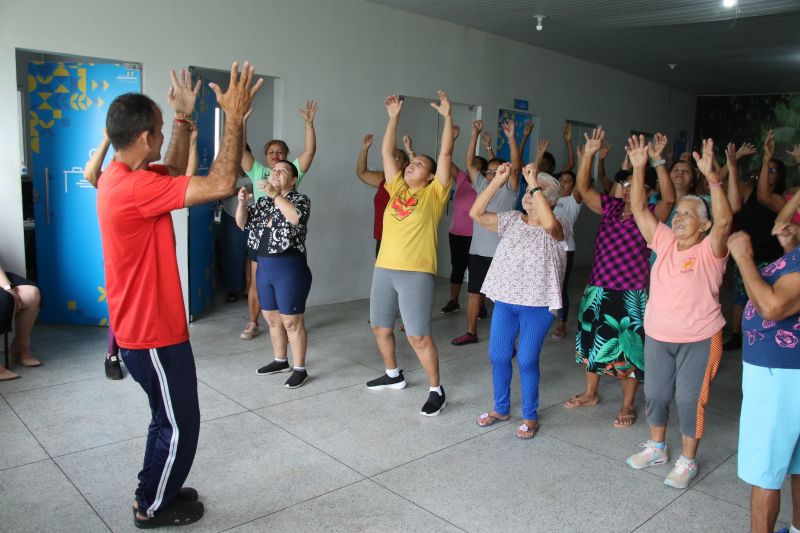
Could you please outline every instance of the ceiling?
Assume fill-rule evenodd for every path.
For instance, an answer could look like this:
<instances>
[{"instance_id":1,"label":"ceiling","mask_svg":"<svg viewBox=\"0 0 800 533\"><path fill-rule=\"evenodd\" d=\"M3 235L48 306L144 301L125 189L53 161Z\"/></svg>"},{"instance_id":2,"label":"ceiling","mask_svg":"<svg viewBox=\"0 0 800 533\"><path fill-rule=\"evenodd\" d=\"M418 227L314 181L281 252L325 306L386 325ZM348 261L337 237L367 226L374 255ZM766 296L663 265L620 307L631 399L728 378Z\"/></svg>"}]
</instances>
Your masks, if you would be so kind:
<instances>
[{"instance_id":1,"label":"ceiling","mask_svg":"<svg viewBox=\"0 0 800 533\"><path fill-rule=\"evenodd\" d=\"M756 94L800 92L800 0L739 0L736 8L725 8L720 0L368 0L377 4L457 24L604 65L696 95L729 94ZM536 31L536 14L545 15L542 31Z\"/></svg>"}]
</instances>

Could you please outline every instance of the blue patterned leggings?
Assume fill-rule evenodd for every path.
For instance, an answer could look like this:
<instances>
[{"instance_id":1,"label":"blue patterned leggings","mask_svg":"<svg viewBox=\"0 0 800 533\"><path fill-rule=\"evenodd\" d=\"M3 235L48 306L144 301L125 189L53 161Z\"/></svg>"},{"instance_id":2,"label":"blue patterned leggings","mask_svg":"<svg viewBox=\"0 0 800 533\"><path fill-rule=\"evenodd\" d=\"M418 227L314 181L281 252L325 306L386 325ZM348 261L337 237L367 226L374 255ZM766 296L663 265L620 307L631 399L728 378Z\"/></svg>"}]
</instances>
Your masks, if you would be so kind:
<instances>
[{"instance_id":1,"label":"blue patterned leggings","mask_svg":"<svg viewBox=\"0 0 800 533\"><path fill-rule=\"evenodd\" d=\"M522 419L537 420L539 399L538 390L540 376L539 367L539 359L541 347L553 317L547 307L533 307L495 302L492 317L489 350L489 354L493 369L494 411L500 415L507 415L510 411L510 386L513 373L512 362L515 340L518 332L519 336L517 359L520 375L522 403Z\"/></svg>"}]
</instances>

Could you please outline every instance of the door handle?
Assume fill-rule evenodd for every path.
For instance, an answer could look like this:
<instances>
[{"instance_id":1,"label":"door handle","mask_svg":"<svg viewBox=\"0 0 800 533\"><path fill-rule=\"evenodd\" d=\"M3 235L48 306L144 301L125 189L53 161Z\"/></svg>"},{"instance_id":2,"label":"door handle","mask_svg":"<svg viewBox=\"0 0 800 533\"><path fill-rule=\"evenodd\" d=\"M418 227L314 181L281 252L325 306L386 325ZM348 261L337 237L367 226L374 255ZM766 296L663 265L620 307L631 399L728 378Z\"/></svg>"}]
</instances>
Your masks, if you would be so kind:
<instances>
[{"instance_id":1,"label":"door handle","mask_svg":"<svg viewBox=\"0 0 800 533\"><path fill-rule=\"evenodd\" d=\"M51 223L50 200L50 183L49 168L46 167L44 171L45 198L45 210L46 224L49 226Z\"/></svg>"}]
</instances>

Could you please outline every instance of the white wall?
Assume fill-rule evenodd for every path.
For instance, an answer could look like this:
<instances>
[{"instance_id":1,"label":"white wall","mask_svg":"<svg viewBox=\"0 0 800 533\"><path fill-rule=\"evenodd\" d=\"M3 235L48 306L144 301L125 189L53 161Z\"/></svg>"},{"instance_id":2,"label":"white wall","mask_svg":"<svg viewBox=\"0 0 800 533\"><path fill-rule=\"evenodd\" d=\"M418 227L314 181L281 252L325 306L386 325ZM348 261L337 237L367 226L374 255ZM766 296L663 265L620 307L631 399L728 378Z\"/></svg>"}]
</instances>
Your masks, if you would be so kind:
<instances>
[{"instance_id":1,"label":"white wall","mask_svg":"<svg viewBox=\"0 0 800 533\"><path fill-rule=\"evenodd\" d=\"M483 106L484 118L491 122L500 107L510 108L515 97L530 100L530 112L541 117L542 135L557 141L565 118L601 124L607 128L618 159L622 142L630 129L663 131L674 137L678 130L692 131L695 97L620 72L455 25L400 12L358 0L316 1L242 0L223 2L204 0L141 0L135 4L118 0L83 0L79 2L3 0L0 6L0 131L8 132L0 148L0 263L11 270L23 271L24 258L18 158L17 121L14 48L121 59L143 63L144 91L165 108L170 69L193 65L227 70L232 60L251 59L259 73L281 78L276 87L275 133L288 141L295 154L302 149L303 125L295 110L307 99L316 99L321 107L316 121L319 148L313 168L302 187L312 200L308 253L314 278L310 304L368 297L374 253L371 231L373 191L361 184L353 173L361 135L370 130L379 138L387 120L381 99L393 93L432 98L438 88L446 88L454 100ZM593 227L578 235L580 264L590 257ZM178 240L186 233L185 220L175 224ZM561 143L553 142L556 158L563 158Z\"/></svg>"}]
</instances>

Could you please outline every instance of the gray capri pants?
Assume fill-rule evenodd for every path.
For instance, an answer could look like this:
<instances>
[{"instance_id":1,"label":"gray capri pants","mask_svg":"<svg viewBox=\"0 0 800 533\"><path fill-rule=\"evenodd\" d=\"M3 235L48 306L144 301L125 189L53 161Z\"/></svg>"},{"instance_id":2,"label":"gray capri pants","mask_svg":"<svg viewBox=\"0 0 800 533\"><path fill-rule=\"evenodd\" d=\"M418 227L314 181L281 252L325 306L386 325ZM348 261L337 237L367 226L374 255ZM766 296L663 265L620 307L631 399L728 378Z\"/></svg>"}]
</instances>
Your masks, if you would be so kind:
<instances>
[{"instance_id":1,"label":"gray capri pants","mask_svg":"<svg viewBox=\"0 0 800 533\"><path fill-rule=\"evenodd\" d=\"M668 424L670 402L674 396L678 411L680 432L684 436L698 439L703 436L705 419L705 407L709 398L710 384L718 369L722 354L722 330L709 338L701 341L682 343L671 343L656 340L646 335L645 342L645 365L646 373L644 382L647 419L651 426L662 427Z\"/></svg>"},{"instance_id":2,"label":"gray capri pants","mask_svg":"<svg viewBox=\"0 0 800 533\"><path fill-rule=\"evenodd\" d=\"M393 329L399 311L407 336L429 336L431 332L431 319L433 304L434 278L431 273L387 269L376 267L374 271L370 299L370 321L372 326L389 328Z\"/></svg>"}]
</instances>

